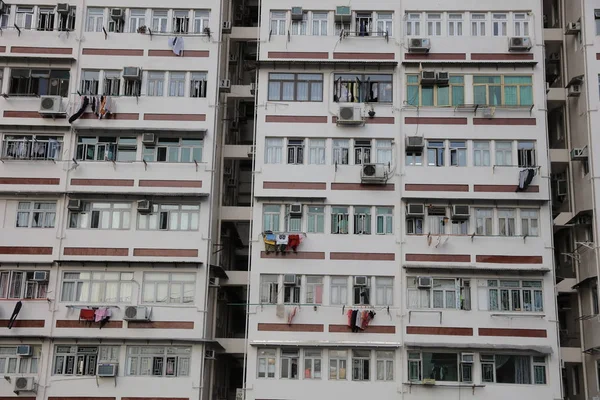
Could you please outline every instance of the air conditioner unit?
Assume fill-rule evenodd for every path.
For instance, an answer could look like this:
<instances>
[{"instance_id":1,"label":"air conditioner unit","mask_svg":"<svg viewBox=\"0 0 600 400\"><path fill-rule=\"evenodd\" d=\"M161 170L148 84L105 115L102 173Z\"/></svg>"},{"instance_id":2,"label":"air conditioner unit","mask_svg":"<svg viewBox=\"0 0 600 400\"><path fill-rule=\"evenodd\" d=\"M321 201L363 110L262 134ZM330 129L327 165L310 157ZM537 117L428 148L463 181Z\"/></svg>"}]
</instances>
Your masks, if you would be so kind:
<instances>
[{"instance_id":1,"label":"air conditioner unit","mask_svg":"<svg viewBox=\"0 0 600 400\"><path fill-rule=\"evenodd\" d=\"M49 278L49 272L47 271L34 271L33 276L33 281L42 282L47 282Z\"/></svg>"},{"instance_id":2,"label":"air conditioner unit","mask_svg":"<svg viewBox=\"0 0 600 400\"><path fill-rule=\"evenodd\" d=\"M302 7L292 7L291 10L291 19L294 20L302 20L304 15Z\"/></svg>"},{"instance_id":3,"label":"air conditioner unit","mask_svg":"<svg viewBox=\"0 0 600 400\"><path fill-rule=\"evenodd\" d=\"M449 73L447 72L437 72L436 75L436 83L440 85L444 85L449 83Z\"/></svg>"},{"instance_id":4,"label":"air conditioner unit","mask_svg":"<svg viewBox=\"0 0 600 400\"><path fill-rule=\"evenodd\" d=\"M436 83L436 75L435 71L421 71L420 76L420 84L423 85L432 85Z\"/></svg>"},{"instance_id":5,"label":"air conditioner unit","mask_svg":"<svg viewBox=\"0 0 600 400\"><path fill-rule=\"evenodd\" d=\"M425 212L424 204L408 204L407 207L407 216L411 217L415 217L424 216Z\"/></svg>"},{"instance_id":6,"label":"air conditioner unit","mask_svg":"<svg viewBox=\"0 0 600 400\"><path fill-rule=\"evenodd\" d=\"M470 218L469 206L467 205L453 205L452 208L452 219L455 220L466 220Z\"/></svg>"},{"instance_id":7,"label":"air conditioner unit","mask_svg":"<svg viewBox=\"0 0 600 400\"><path fill-rule=\"evenodd\" d=\"M119 8L112 8L110 12L111 19L116 20L114 21L124 20L124 10Z\"/></svg>"},{"instance_id":8,"label":"air conditioner unit","mask_svg":"<svg viewBox=\"0 0 600 400\"><path fill-rule=\"evenodd\" d=\"M255 147L256 146L253 145L249 146L248 153L248 157L254 157L255 153Z\"/></svg>"},{"instance_id":9,"label":"air conditioner unit","mask_svg":"<svg viewBox=\"0 0 600 400\"><path fill-rule=\"evenodd\" d=\"M388 177L386 165L382 164L363 164L361 170L361 183L384 183L387 181Z\"/></svg>"},{"instance_id":10,"label":"air conditioner unit","mask_svg":"<svg viewBox=\"0 0 600 400\"><path fill-rule=\"evenodd\" d=\"M13 389L14 393L25 392L37 392L37 385L34 377L15 377L14 382Z\"/></svg>"},{"instance_id":11,"label":"air conditioner unit","mask_svg":"<svg viewBox=\"0 0 600 400\"><path fill-rule=\"evenodd\" d=\"M302 204L296 203L290 205L290 215L295 216L301 216L302 214Z\"/></svg>"},{"instance_id":12,"label":"air conditioner unit","mask_svg":"<svg viewBox=\"0 0 600 400\"><path fill-rule=\"evenodd\" d=\"M565 34L570 35L574 35L579 33L581 29L581 27L580 22L569 22L571 23L567 23L566 27Z\"/></svg>"},{"instance_id":13,"label":"air conditioner unit","mask_svg":"<svg viewBox=\"0 0 600 400\"><path fill-rule=\"evenodd\" d=\"M142 142L143 144L154 145L156 141L156 137L154 133L143 133L142 138Z\"/></svg>"},{"instance_id":14,"label":"air conditioner unit","mask_svg":"<svg viewBox=\"0 0 600 400\"><path fill-rule=\"evenodd\" d=\"M233 53L230 53L229 56L229 62L232 63L236 63L238 60L238 55Z\"/></svg>"},{"instance_id":15,"label":"air conditioner unit","mask_svg":"<svg viewBox=\"0 0 600 400\"><path fill-rule=\"evenodd\" d=\"M218 277L210 277L209 280L209 286L214 287L219 287L219 285L220 281Z\"/></svg>"},{"instance_id":16,"label":"air conditioner unit","mask_svg":"<svg viewBox=\"0 0 600 400\"><path fill-rule=\"evenodd\" d=\"M130 321L149 321L149 311L148 307L138 306L126 306L123 319Z\"/></svg>"},{"instance_id":17,"label":"air conditioner unit","mask_svg":"<svg viewBox=\"0 0 600 400\"><path fill-rule=\"evenodd\" d=\"M568 97L579 97L581 93L581 85L577 84L573 84L568 87Z\"/></svg>"},{"instance_id":18,"label":"air conditioner unit","mask_svg":"<svg viewBox=\"0 0 600 400\"><path fill-rule=\"evenodd\" d=\"M461 363L473 363L474 361L474 353L461 353Z\"/></svg>"},{"instance_id":19,"label":"air conditioner unit","mask_svg":"<svg viewBox=\"0 0 600 400\"><path fill-rule=\"evenodd\" d=\"M67 208L71 211L80 211L82 207L82 203L81 200L71 199L69 199Z\"/></svg>"},{"instance_id":20,"label":"air conditioner unit","mask_svg":"<svg viewBox=\"0 0 600 400\"><path fill-rule=\"evenodd\" d=\"M283 284L286 285L296 285L297 281L296 275L294 274L284 274L283 280Z\"/></svg>"},{"instance_id":21,"label":"air conditioner unit","mask_svg":"<svg viewBox=\"0 0 600 400\"><path fill-rule=\"evenodd\" d=\"M338 21L346 18L350 19L352 15L351 8L348 6L336 6L335 13L335 19Z\"/></svg>"},{"instance_id":22,"label":"air conditioner unit","mask_svg":"<svg viewBox=\"0 0 600 400\"><path fill-rule=\"evenodd\" d=\"M409 52L418 53L426 53L430 51L431 43L430 44L430 39L426 38L409 38L408 41L408 46Z\"/></svg>"},{"instance_id":23,"label":"air conditioner unit","mask_svg":"<svg viewBox=\"0 0 600 400\"><path fill-rule=\"evenodd\" d=\"M364 124L364 120L362 114L362 107L358 106L340 106L337 118L337 125L360 125Z\"/></svg>"},{"instance_id":24,"label":"air conditioner unit","mask_svg":"<svg viewBox=\"0 0 600 400\"><path fill-rule=\"evenodd\" d=\"M430 277L424 276L420 276L418 277L417 278L417 287L420 288L431 288L432 286L432 278Z\"/></svg>"},{"instance_id":25,"label":"air conditioner unit","mask_svg":"<svg viewBox=\"0 0 600 400\"><path fill-rule=\"evenodd\" d=\"M17 355L23 357L27 357L32 356L32 346L28 345L18 345L17 348Z\"/></svg>"},{"instance_id":26,"label":"air conditioner unit","mask_svg":"<svg viewBox=\"0 0 600 400\"><path fill-rule=\"evenodd\" d=\"M530 38L528 37L510 37L509 40L509 51L529 51L532 47Z\"/></svg>"},{"instance_id":27,"label":"air conditioner unit","mask_svg":"<svg viewBox=\"0 0 600 400\"><path fill-rule=\"evenodd\" d=\"M549 61L560 61L561 57L560 58L560 53L551 53L548 58L549 58Z\"/></svg>"},{"instance_id":28,"label":"air conditioner unit","mask_svg":"<svg viewBox=\"0 0 600 400\"><path fill-rule=\"evenodd\" d=\"M150 201L148 200L138 200L137 203L137 209L138 213L143 214L147 214L151 213L152 209L152 205Z\"/></svg>"},{"instance_id":29,"label":"air conditioner unit","mask_svg":"<svg viewBox=\"0 0 600 400\"><path fill-rule=\"evenodd\" d=\"M115 377L117 374L118 368L118 364L114 363L108 363L104 364L98 364L97 371L97 376L100 377Z\"/></svg>"},{"instance_id":30,"label":"air conditioner unit","mask_svg":"<svg viewBox=\"0 0 600 400\"><path fill-rule=\"evenodd\" d=\"M134 80L140 79L141 75L141 71L139 67L124 67L123 72L123 78L126 79L136 79Z\"/></svg>"},{"instance_id":31,"label":"air conditioner unit","mask_svg":"<svg viewBox=\"0 0 600 400\"><path fill-rule=\"evenodd\" d=\"M482 110L482 114L483 118L493 118L493 117L495 113L495 108L491 107L483 107Z\"/></svg>"},{"instance_id":32,"label":"air conditioner unit","mask_svg":"<svg viewBox=\"0 0 600 400\"><path fill-rule=\"evenodd\" d=\"M425 140L424 137L420 136L407 136L406 139L406 150L422 150L425 144Z\"/></svg>"},{"instance_id":33,"label":"air conditioner unit","mask_svg":"<svg viewBox=\"0 0 600 400\"><path fill-rule=\"evenodd\" d=\"M219 82L219 90L222 92L230 92L231 88L231 84L229 79L221 79Z\"/></svg>"},{"instance_id":34,"label":"air conditioner unit","mask_svg":"<svg viewBox=\"0 0 600 400\"><path fill-rule=\"evenodd\" d=\"M354 286L368 286L368 277L366 276L354 276Z\"/></svg>"},{"instance_id":35,"label":"air conditioner unit","mask_svg":"<svg viewBox=\"0 0 600 400\"><path fill-rule=\"evenodd\" d=\"M59 14L68 14L70 10L69 4L65 3L58 3L56 8L56 12Z\"/></svg>"},{"instance_id":36,"label":"air conditioner unit","mask_svg":"<svg viewBox=\"0 0 600 400\"><path fill-rule=\"evenodd\" d=\"M567 180L565 179L557 179L555 184L556 184L557 195L560 196L566 196L568 193L568 187Z\"/></svg>"},{"instance_id":37,"label":"air conditioner unit","mask_svg":"<svg viewBox=\"0 0 600 400\"><path fill-rule=\"evenodd\" d=\"M585 148L575 148L571 150L571 161L586 161L588 157L588 154L587 147L583 147Z\"/></svg>"},{"instance_id":38,"label":"air conditioner unit","mask_svg":"<svg viewBox=\"0 0 600 400\"><path fill-rule=\"evenodd\" d=\"M223 21L222 24L222 32L223 34L227 34L231 33L232 27L232 25L230 21Z\"/></svg>"},{"instance_id":39,"label":"air conditioner unit","mask_svg":"<svg viewBox=\"0 0 600 400\"><path fill-rule=\"evenodd\" d=\"M205 350L205 359L214 360L216 359L215 352L215 350Z\"/></svg>"},{"instance_id":40,"label":"air conditioner unit","mask_svg":"<svg viewBox=\"0 0 600 400\"><path fill-rule=\"evenodd\" d=\"M44 115L52 115L63 114L66 112L62 108L62 96L41 96L39 114Z\"/></svg>"}]
</instances>

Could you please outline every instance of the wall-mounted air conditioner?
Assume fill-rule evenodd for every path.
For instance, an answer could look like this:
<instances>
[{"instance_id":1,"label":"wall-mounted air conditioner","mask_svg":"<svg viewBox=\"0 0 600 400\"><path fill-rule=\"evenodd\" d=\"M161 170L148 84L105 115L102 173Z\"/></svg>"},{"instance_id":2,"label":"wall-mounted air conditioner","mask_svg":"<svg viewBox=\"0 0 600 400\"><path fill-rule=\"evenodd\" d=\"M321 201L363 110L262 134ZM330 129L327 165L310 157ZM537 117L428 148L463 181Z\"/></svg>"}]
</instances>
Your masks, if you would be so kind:
<instances>
[{"instance_id":1,"label":"wall-mounted air conditioner","mask_svg":"<svg viewBox=\"0 0 600 400\"><path fill-rule=\"evenodd\" d=\"M118 364L114 363L107 363L105 364L98 364L97 371L97 376L100 377L113 377L117 376Z\"/></svg>"},{"instance_id":2,"label":"wall-mounted air conditioner","mask_svg":"<svg viewBox=\"0 0 600 400\"><path fill-rule=\"evenodd\" d=\"M409 52L418 53L426 53L430 51L431 44L429 38L409 38L408 41L408 48Z\"/></svg>"},{"instance_id":3,"label":"wall-mounted air conditioner","mask_svg":"<svg viewBox=\"0 0 600 400\"><path fill-rule=\"evenodd\" d=\"M67 3L58 3L56 8L56 12L59 14L68 14L70 10L69 4Z\"/></svg>"},{"instance_id":4,"label":"wall-mounted air conditioner","mask_svg":"<svg viewBox=\"0 0 600 400\"><path fill-rule=\"evenodd\" d=\"M140 306L126 306L124 314L124 319L130 321L149 321L149 311L148 307Z\"/></svg>"},{"instance_id":5,"label":"wall-mounted air conditioner","mask_svg":"<svg viewBox=\"0 0 600 400\"><path fill-rule=\"evenodd\" d=\"M27 392L37 392L37 385L34 377L17 377L13 379L14 383L13 384L13 389L14 393Z\"/></svg>"},{"instance_id":6,"label":"wall-mounted air conditioner","mask_svg":"<svg viewBox=\"0 0 600 400\"><path fill-rule=\"evenodd\" d=\"M232 27L231 21L223 21L222 24L222 32L223 34L227 34L231 33Z\"/></svg>"},{"instance_id":7,"label":"wall-mounted air conditioner","mask_svg":"<svg viewBox=\"0 0 600 400\"><path fill-rule=\"evenodd\" d=\"M137 203L137 209L138 213L143 214L147 214L151 213L152 209L152 205L150 201L151 200L138 200Z\"/></svg>"},{"instance_id":8,"label":"wall-mounted air conditioner","mask_svg":"<svg viewBox=\"0 0 600 400\"><path fill-rule=\"evenodd\" d=\"M581 26L580 22L570 22L566 24L565 34L568 35L574 35L578 34L581 30Z\"/></svg>"},{"instance_id":9,"label":"wall-mounted air conditioner","mask_svg":"<svg viewBox=\"0 0 600 400\"><path fill-rule=\"evenodd\" d=\"M583 147L585 148L573 148L571 151L571 161L586 161L588 158L588 154L587 147Z\"/></svg>"},{"instance_id":10,"label":"wall-mounted air conditioner","mask_svg":"<svg viewBox=\"0 0 600 400\"><path fill-rule=\"evenodd\" d=\"M23 357L27 357L32 356L32 346L28 345L18 345L17 348L17 355Z\"/></svg>"},{"instance_id":11,"label":"wall-mounted air conditioner","mask_svg":"<svg viewBox=\"0 0 600 400\"><path fill-rule=\"evenodd\" d=\"M532 47L530 38L528 37L510 37L509 40L509 51L529 51Z\"/></svg>"},{"instance_id":12,"label":"wall-mounted air conditioner","mask_svg":"<svg viewBox=\"0 0 600 400\"><path fill-rule=\"evenodd\" d=\"M222 93L223 92L229 93L231 89L231 83L229 79L221 79L219 82L219 89Z\"/></svg>"},{"instance_id":13,"label":"wall-mounted air conditioner","mask_svg":"<svg viewBox=\"0 0 600 400\"><path fill-rule=\"evenodd\" d=\"M283 284L286 285L296 285L297 283L297 278L295 274L284 274L283 280Z\"/></svg>"},{"instance_id":14,"label":"wall-mounted air conditioner","mask_svg":"<svg viewBox=\"0 0 600 400\"><path fill-rule=\"evenodd\" d=\"M559 196L566 196L568 193L568 187L567 180L565 179L556 179L555 182L557 194Z\"/></svg>"},{"instance_id":15,"label":"wall-mounted air conditioner","mask_svg":"<svg viewBox=\"0 0 600 400\"><path fill-rule=\"evenodd\" d=\"M441 85L447 85L449 82L449 72L441 71L443 72L437 72L436 75L436 84Z\"/></svg>"},{"instance_id":16,"label":"wall-mounted air conditioner","mask_svg":"<svg viewBox=\"0 0 600 400\"><path fill-rule=\"evenodd\" d=\"M420 136L407 136L406 139L406 150L409 151L422 150L425 144L425 140L424 137Z\"/></svg>"},{"instance_id":17,"label":"wall-mounted air conditioner","mask_svg":"<svg viewBox=\"0 0 600 400\"><path fill-rule=\"evenodd\" d=\"M453 205L452 208L452 219L455 220L466 220L470 218L469 206L467 205Z\"/></svg>"},{"instance_id":18,"label":"wall-mounted air conditioner","mask_svg":"<svg viewBox=\"0 0 600 400\"><path fill-rule=\"evenodd\" d=\"M425 209L424 204L416 204L412 203L414 204L407 204L407 216L412 217L420 217L424 216L425 212Z\"/></svg>"},{"instance_id":19,"label":"wall-mounted air conditioner","mask_svg":"<svg viewBox=\"0 0 600 400\"><path fill-rule=\"evenodd\" d=\"M474 353L461 353L461 363L473 363L474 361Z\"/></svg>"},{"instance_id":20,"label":"wall-mounted air conditioner","mask_svg":"<svg viewBox=\"0 0 600 400\"><path fill-rule=\"evenodd\" d=\"M579 97L581 94L581 85L577 84L573 84L568 87L568 97Z\"/></svg>"},{"instance_id":21,"label":"wall-mounted air conditioner","mask_svg":"<svg viewBox=\"0 0 600 400\"><path fill-rule=\"evenodd\" d=\"M126 79L133 80L137 80L141 79L141 69L138 67L124 67L123 70L123 78Z\"/></svg>"},{"instance_id":22,"label":"wall-mounted air conditioner","mask_svg":"<svg viewBox=\"0 0 600 400\"><path fill-rule=\"evenodd\" d=\"M156 141L156 137L154 133L143 133L142 138L142 143L148 145L154 145Z\"/></svg>"},{"instance_id":23,"label":"wall-mounted air conditioner","mask_svg":"<svg viewBox=\"0 0 600 400\"><path fill-rule=\"evenodd\" d=\"M364 124L364 120L362 114L362 106L340 106L337 118L337 125L360 125Z\"/></svg>"},{"instance_id":24,"label":"wall-mounted air conditioner","mask_svg":"<svg viewBox=\"0 0 600 400\"><path fill-rule=\"evenodd\" d=\"M290 215L293 216L301 216L302 214L302 204L296 203L290 205Z\"/></svg>"},{"instance_id":25,"label":"wall-mounted air conditioner","mask_svg":"<svg viewBox=\"0 0 600 400\"><path fill-rule=\"evenodd\" d=\"M420 76L420 84L423 85L432 85L436 83L436 75L435 71L421 71Z\"/></svg>"},{"instance_id":26,"label":"wall-mounted air conditioner","mask_svg":"<svg viewBox=\"0 0 600 400\"><path fill-rule=\"evenodd\" d=\"M354 286L368 286L368 277L366 276L354 276Z\"/></svg>"},{"instance_id":27,"label":"wall-mounted air conditioner","mask_svg":"<svg viewBox=\"0 0 600 400\"><path fill-rule=\"evenodd\" d=\"M73 199L69 199L67 207L69 211L80 211L82 207L82 203L81 200Z\"/></svg>"},{"instance_id":28,"label":"wall-mounted air conditioner","mask_svg":"<svg viewBox=\"0 0 600 400\"><path fill-rule=\"evenodd\" d=\"M385 183L388 178L387 170L387 166L383 164L363 164L361 170L361 183Z\"/></svg>"},{"instance_id":29,"label":"wall-mounted air conditioner","mask_svg":"<svg viewBox=\"0 0 600 400\"><path fill-rule=\"evenodd\" d=\"M352 16L352 12L350 7L348 6L336 6L335 13L335 17L336 21L345 20L349 21Z\"/></svg>"},{"instance_id":30,"label":"wall-mounted air conditioner","mask_svg":"<svg viewBox=\"0 0 600 400\"><path fill-rule=\"evenodd\" d=\"M114 21L124 20L124 10L119 8L112 8L110 12L111 19L116 20Z\"/></svg>"},{"instance_id":31,"label":"wall-mounted air conditioner","mask_svg":"<svg viewBox=\"0 0 600 400\"><path fill-rule=\"evenodd\" d=\"M302 7L292 7L291 10L291 19L294 20L302 20L304 15Z\"/></svg>"},{"instance_id":32,"label":"wall-mounted air conditioner","mask_svg":"<svg viewBox=\"0 0 600 400\"><path fill-rule=\"evenodd\" d=\"M47 271L34 271L32 280L38 282L47 282L49 278L49 272Z\"/></svg>"},{"instance_id":33,"label":"wall-mounted air conditioner","mask_svg":"<svg viewBox=\"0 0 600 400\"><path fill-rule=\"evenodd\" d=\"M417 277L417 287L420 288L431 288L432 286L432 278L427 276L421 276Z\"/></svg>"},{"instance_id":34,"label":"wall-mounted air conditioner","mask_svg":"<svg viewBox=\"0 0 600 400\"><path fill-rule=\"evenodd\" d=\"M40 102L39 115L48 115L52 116L53 115L64 114L67 112L62 109L62 96L40 96Z\"/></svg>"}]
</instances>

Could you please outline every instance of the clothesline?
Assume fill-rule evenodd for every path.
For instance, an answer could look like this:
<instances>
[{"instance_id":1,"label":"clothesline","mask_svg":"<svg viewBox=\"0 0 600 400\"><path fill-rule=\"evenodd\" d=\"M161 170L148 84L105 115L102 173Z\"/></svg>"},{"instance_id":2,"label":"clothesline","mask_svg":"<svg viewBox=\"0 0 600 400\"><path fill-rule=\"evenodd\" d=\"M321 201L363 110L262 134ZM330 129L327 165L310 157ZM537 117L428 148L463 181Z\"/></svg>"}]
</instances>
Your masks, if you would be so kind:
<instances>
[{"instance_id":1,"label":"clothesline","mask_svg":"<svg viewBox=\"0 0 600 400\"><path fill-rule=\"evenodd\" d=\"M341 309L343 313L347 309L354 308L358 309L377 310L400 310L402 307L385 306L363 305L326 305L310 303L287 303L283 306L298 307L317 307L322 308ZM277 306L283 304L263 303L227 303L226 306Z\"/></svg>"}]
</instances>

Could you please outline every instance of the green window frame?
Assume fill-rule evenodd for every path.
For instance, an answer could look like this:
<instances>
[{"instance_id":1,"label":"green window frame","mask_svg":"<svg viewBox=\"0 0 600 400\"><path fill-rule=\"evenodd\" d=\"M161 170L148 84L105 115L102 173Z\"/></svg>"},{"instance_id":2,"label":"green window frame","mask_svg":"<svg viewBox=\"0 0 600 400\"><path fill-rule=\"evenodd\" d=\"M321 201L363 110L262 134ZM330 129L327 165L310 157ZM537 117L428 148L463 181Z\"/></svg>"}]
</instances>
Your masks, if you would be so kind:
<instances>
[{"instance_id":1,"label":"green window frame","mask_svg":"<svg viewBox=\"0 0 600 400\"><path fill-rule=\"evenodd\" d=\"M414 106L444 107L455 106L464 104L464 75L450 75L448 84L440 85L430 85L426 86L420 85L418 74L409 74L406 76L407 96L406 104Z\"/></svg>"},{"instance_id":2,"label":"green window frame","mask_svg":"<svg viewBox=\"0 0 600 400\"><path fill-rule=\"evenodd\" d=\"M474 103L479 105L500 106L533 106L533 80L531 75L473 75L473 91Z\"/></svg>"}]
</instances>

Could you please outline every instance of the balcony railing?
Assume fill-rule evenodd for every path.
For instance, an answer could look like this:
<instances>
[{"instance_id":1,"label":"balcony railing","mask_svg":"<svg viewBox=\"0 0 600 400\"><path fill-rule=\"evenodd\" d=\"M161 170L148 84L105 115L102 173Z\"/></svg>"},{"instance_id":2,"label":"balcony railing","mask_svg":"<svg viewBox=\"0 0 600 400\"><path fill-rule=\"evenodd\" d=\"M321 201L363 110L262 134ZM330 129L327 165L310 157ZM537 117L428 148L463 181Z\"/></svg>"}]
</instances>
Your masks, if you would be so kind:
<instances>
[{"instance_id":1,"label":"balcony railing","mask_svg":"<svg viewBox=\"0 0 600 400\"><path fill-rule=\"evenodd\" d=\"M54 139L48 139L44 140L3 140L2 157L3 159L24 160L56 160L60 159L62 143Z\"/></svg>"}]
</instances>

